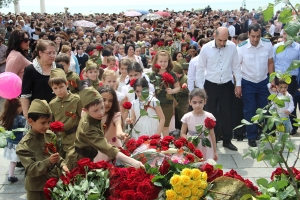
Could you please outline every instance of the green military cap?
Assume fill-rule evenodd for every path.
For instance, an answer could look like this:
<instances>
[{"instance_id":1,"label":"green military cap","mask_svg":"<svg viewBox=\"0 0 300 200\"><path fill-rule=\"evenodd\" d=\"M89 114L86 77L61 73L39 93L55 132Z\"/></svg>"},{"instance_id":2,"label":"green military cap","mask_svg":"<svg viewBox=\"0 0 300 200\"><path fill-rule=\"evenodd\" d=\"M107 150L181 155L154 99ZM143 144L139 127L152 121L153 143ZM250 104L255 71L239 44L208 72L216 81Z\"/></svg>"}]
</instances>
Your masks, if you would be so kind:
<instances>
[{"instance_id":1,"label":"green military cap","mask_svg":"<svg viewBox=\"0 0 300 200\"><path fill-rule=\"evenodd\" d=\"M269 39L272 38L272 35L268 32L264 34L263 38Z\"/></svg>"},{"instance_id":2,"label":"green military cap","mask_svg":"<svg viewBox=\"0 0 300 200\"><path fill-rule=\"evenodd\" d=\"M180 64L181 66L184 62L185 63L188 61L184 58L183 58L178 61Z\"/></svg>"},{"instance_id":3,"label":"green military cap","mask_svg":"<svg viewBox=\"0 0 300 200\"><path fill-rule=\"evenodd\" d=\"M102 97L98 91L93 87L87 87L89 88L83 89L83 90L79 92L80 99L83 107L84 107L91 103L97 99L102 99Z\"/></svg>"},{"instance_id":4,"label":"green military cap","mask_svg":"<svg viewBox=\"0 0 300 200\"><path fill-rule=\"evenodd\" d=\"M179 74L183 74L183 69L180 63L176 61L174 62L173 63L173 71L178 73Z\"/></svg>"},{"instance_id":5,"label":"green military cap","mask_svg":"<svg viewBox=\"0 0 300 200\"><path fill-rule=\"evenodd\" d=\"M183 62L185 63L181 63L183 64L181 65L183 69L184 70L188 70L189 66L189 63L187 62Z\"/></svg>"},{"instance_id":6,"label":"green military cap","mask_svg":"<svg viewBox=\"0 0 300 200\"><path fill-rule=\"evenodd\" d=\"M93 60L89 59L86 63L86 68L85 66L86 71L91 70L89 69L96 68L97 70L97 65Z\"/></svg>"},{"instance_id":7,"label":"green military cap","mask_svg":"<svg viewBox=\"0 0 300 200\"><path fill-rule=\"evenodd\" d=\"M46 100L34 99L31 103L31 104L29 108L28 113L32 113L47 114L52 114L50 107L47 102Z\"/></svg>"},{"instance_id":8,"label":"green military cap","mask_svg":"<svg viewBox=\"0 0 300 200\"><path fill-rule=\"evenodd\" d=\"M56 69L52 69L50 73L50 79L52 78L56 78L60 77L67 81L66 75L64 71L65 70L63 70L59 68L54 68Z\"/></svg>"}]
</instances>

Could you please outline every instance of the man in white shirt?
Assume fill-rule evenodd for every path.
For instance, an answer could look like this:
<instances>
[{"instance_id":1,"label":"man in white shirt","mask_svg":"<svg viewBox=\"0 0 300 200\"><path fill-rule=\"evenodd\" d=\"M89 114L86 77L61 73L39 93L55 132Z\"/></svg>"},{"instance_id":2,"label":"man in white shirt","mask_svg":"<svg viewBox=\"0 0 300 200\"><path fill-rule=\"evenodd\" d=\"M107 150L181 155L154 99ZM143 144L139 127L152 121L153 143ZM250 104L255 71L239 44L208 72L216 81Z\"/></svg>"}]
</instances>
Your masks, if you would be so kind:
<instances>
[{"instance_id":1,"label":"man in white shirt","mask_svg":"<svg viewBox=\"0 0 300 200\"><path fill-rule=\"evenodd\" d=\"M234 20L231 18L228 19L229 27L228 28L229 34L231 37L235 36L235 27L233 25Z\"/></svg>"},{"instance_id":2,"label":"man in white shirt","mask_svg":"<svg viewBox=\"0 0 300 200\"><path fill-rule=\"evenodd\" d=\"M252 117L255 115L257 108L262 108L266 106L268 102L267 100L269 93L267 86L268 82L268 74L274 73L273 48L271 42L267 39L261 37L261 26L256 23L249 25L248 31L249 39L239 44L237 48L239 61L242 69L242 93L244 105L244 116L246 120L250 122ZM256 140L258 134L258 130L256 125L248 125L246 126L248 142L249 146L253 147L257 147ZM275 87L274 80L271 84L271 87Z\"/></svg>"},{"instance_id":3,"label":"man in white shirt","mask_svg":"<svg viewBox=\"0 0 300 200\"><path fill-rule=\"evenodd\" d=\"M273 20L269 20L268 23L269 27L270 25L269 32L270 33L272 37L274 37L275 29L274 21Z\"/></svg>"},{"instance_id":4,"label":"man in white shirt","mask_svg":"<svg viewBox=\"0 0 300 200\"><path fill-rule=\"evenodd\" d=\"M228 29L225 27L219 27L214 34L215 39L205 44L201 50L196 71L196 86L200 88L204 88L209 98L205 106L205 110L212 113L217 119L217 125L221 128L223 135L223 146L235 151L238 149L231 143L232 135L232 106L233 98L232 93L234 89L234 86L232 82L233 73L236 79L236 83L235 92L237 96L241 96L241 71L237 57L238 56L235 43L228 41ZM217 117L218 107L220 111L220 118Z\"/></svg>"}]
</instances>

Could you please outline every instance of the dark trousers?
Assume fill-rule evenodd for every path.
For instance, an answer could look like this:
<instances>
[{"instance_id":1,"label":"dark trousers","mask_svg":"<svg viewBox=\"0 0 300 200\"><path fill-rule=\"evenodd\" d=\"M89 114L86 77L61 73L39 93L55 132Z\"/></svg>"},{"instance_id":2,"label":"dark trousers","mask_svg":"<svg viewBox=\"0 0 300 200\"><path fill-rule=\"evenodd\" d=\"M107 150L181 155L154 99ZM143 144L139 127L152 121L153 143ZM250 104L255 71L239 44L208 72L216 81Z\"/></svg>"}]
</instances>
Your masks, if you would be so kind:
<instances>
[{"instance_id":1,"label":"dark trousers","mask_svg":"<svg viewBox=\"0 0 300 200\"><path fill-rule=\"evenodd\" d=\"M233 90L233 126L234 128L240 125L241 125L241 120L244 119L243 106L244 108L243 99L241 98L237 98ZM247 127L243 126L235 130L234 131L234 135L236 139L240 138L240 139L245 137L246 129L246 128Z\"/></svg>"},{"instance_id":2,"label":"dark trousers","mask_svg":"<svg viewBox=\"0 0 300 200\"><path fill-rule=\"evenodd\" d=\"M218 84L210 82L211 81L206 80L204 85L204 89L205 89L208 96L208 99L205 108L205 110L213 114L216 118L217 125L216 130L218 129L217 127L221 128L221 131L223 135L223 143L229 143L232 138L232 106L233 100L232 95L233 87L234 87L232 82L230 81L226 83L222 84ZM219 109L219 114L218 112Z\"/></svg>"},{"instance_id":3,"label":"dark trousers","mask_svg":"<svg viewBox=\"0 0 300 200\"><path fill-rule=\"evenodd\" d=\"M291 81L291 82L288 87L288 91L293 97L294 104L295 108L293 112L292 112L290 116L290 120L292 124L293 129L295 132L298 128L299 127L293 126L293 123L295 123L294 119L296 115L297 105L297 101L295 97L295 94L297 90L298 86L297 80L297 76L292 76Z\"/></svg>"},{"instance_id":4,"label":"dark trousers","mask_svg":"<svg viewBox=\"0 0 300 200\"><path fill-rule=\"evenodd\" d=\"M255 83L242 79L242 97L244 105L244 116L247 121L251 122L251 118L255 115L257 108L261 108L265 107L268 103L268 99L267 99L270 94L268 89L267 86L268 82L268 78L258 83ZM256 139L258 134L258 129L257 125L247 125L246 128L247 134L247 138L250 139Z\"/></svg>"}]
</instances>

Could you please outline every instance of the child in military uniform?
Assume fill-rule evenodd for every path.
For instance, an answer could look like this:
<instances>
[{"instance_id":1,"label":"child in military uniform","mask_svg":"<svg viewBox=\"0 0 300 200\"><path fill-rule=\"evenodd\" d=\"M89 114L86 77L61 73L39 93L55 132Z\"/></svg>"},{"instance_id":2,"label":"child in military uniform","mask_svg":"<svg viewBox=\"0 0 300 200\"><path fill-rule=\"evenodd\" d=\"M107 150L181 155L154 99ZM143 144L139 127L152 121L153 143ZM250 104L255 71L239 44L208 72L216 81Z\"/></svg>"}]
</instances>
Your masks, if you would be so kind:
<instances>
[{"instance_id":1,"label":"child in military uniform","mask_svg":"<svg viewBox=\"0 0 300 200\"><path fill-rule=\"evenodd\" d=\"M75 145L70 150L70 154L67 161L69 168L72 169L76 166L77 161L82 158L89 158L92 160L94 159L99 151L106 155L111 159L115 159L116 158L122 162L130 165L136 168L145 167L141 162L127 156L120 152L118 148L114 147L108 143L104 136L103 129L101 124L101 120L104 115L105 111L103 99L99 92L92 87L83 90L79 93L83 108L86 113L81 119L76 133Z\"/></svg>"},{"instance_id":2,"label":"child in military uniform","mask_svg":"<svg viewBox=\"0 0 300 200\"><path fill-rule=\"evenodd\" d=\"M175 73L178 79L180 86L180 90L176 95L176 99L178 104L175 109L175 127L180 130L182 125L181 118L188 112L189 102L188 98L189 96L189 91L187 87L187 75L185 74L181 65L179 62L173 62L173 70Z\"/></svg>"},{"instance_id":3,"label":"child in military uniform","mask_svg":"<svg viewBox=\"0 0 300 200\"><path fill-rule=\"evenodd\" d=\"M57 55L55 59L55 62L62 65L64 69L68 83L68 87L71 92L74 93L78 93L79 91L79 85L80 79L78 75L74 72L70 70L69 71L70 63L70 58L67 54L63 53L61 53Z\"/></svg>"},{"instance_id":4,"label":"child in military uniform","mask_svg":"<svg viewBox=\"0 0 300 200\"><path fill-rule=\"evenodd\" d=\"M86 68L86 74L87 80L89 80L91 86L92 86L97 90L101 84L101 83L98 77L99 75L99 68L98 68L96 63L91 60L88 60L86 64L85 70Z\"/></svg>"},{"instance_id":5,"label":"child in military uniform","mask_svg":"<svg viewBox=\"0 0 300 200\"><path fill-rule=\"evenodd\" d=\"M58 134L59 138L58 143L60 156L65 159L69 148L74 144L75 136L76 131L81 117L82 106L78 95L71 93L67 91L68 84L66 76L62 69L57 68L51 70L50 75L49 84L56 96L49 104L53 114L54 121L59 121L64 123L64 131L59 133Z\"/></svg>"},{"instance_id":6,"label":"child in military uniform","mask_svg":"<svg viewBox=\"0 0 300 200\"><path fill-rule=\"evenodd\" d=\"M47 102L44 100L35 99L32 102L28 111L28 122L32 127L30 131L23 137L17 146L16 153L19 157L19 158L25 169L25 188L27 192L27 200L46 200L43 189L46 182L49 178L54 177L58 178L61 174L61 168L66 172L70 172L69 171L64 161L55 150L54 144L55 146L56 135L48 129L50 124L52 115L51 110Z\"/></svg>"}]
</instances>

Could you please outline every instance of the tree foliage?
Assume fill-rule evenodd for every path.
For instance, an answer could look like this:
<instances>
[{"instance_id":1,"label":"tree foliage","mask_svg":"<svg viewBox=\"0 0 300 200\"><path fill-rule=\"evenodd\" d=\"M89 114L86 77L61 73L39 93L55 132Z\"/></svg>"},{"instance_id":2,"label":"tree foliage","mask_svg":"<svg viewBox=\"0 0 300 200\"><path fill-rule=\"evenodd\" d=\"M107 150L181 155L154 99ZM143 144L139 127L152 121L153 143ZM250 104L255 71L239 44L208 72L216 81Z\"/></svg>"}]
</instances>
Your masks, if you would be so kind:
<instances>
[{"instance_id":1,"label":"tree foliage","mask_svg":"<svg viewBox=\"0 0 300 200\"><path fill-rule=\"evenodd\" d=\"M14 2L19 0L0 0L0 8L6 7L10 6L8 5L13 2Z\"/></svg>"}]
</instances>

